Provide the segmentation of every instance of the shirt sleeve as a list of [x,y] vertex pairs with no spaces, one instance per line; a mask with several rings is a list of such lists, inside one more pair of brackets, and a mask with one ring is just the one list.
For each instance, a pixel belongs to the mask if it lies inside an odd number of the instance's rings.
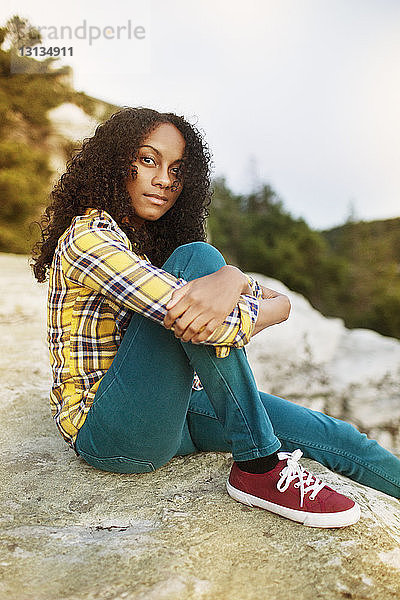
[[[64,275],[68,280],[102,294],[123,306],[162,324],[167,311],[165,307],[170,299],[174,290],[184,286],[187,282],[155,266],[129,249],[122,237],[114,229],[86,226],[75,229],[74,234],[64,239],[60,249]],[[258,315],[258,299],[249,295],[242,295],[234,309],[204,343],[215,346],[218,358],[229,355],[229,347],[242,347],[250,340]]]
[[251,295],[256,298],[261,299],[262,299],[263,295],[262,289],[259,283],[252,276],[248,275],[245,276],[247,277],[249,284],[249,286],[251,290]]

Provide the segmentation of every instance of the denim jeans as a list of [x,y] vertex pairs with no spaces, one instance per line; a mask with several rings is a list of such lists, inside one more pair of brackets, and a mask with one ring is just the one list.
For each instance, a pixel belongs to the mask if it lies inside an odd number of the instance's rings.
[[[114,360],[100,383],[92,405],[76,439],[76,450],[86,462],[99,469],[121,473],[150,472],[167,463],[172,457],[202,451],[230,451],[235,460],[247,460],[268,455],[280,449],[288,451],[300,448],[304,455],[361,483],[400,498],[400,460],[350,424],[258,390],[244,349],[231,348],[229,356],[217,359],[214,347],[202,344],[185,343],[175,337],[173,332],[137,313],[133,313],[131,320]],[[202,242],[195,242],[179,246],[163,265],[163,269],[178,277],[190,280],[212,273],[225,264],[223,257],[213,246]],[[191,390],[194,370],[199,374],[204,390]]]

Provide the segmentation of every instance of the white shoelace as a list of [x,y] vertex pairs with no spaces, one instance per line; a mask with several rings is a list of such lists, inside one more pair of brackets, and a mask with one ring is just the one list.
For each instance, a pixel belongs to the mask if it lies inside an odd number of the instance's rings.
[[287,464],[280,473],[280,479],[277,485],[277,489],[281,492],[284,492],[295,479],[300,480],[294,484],[294,487],[300,488],[300,506],[303,507],[304,496],[306,493],[311,492],[309,499],[314,500],[317,495],[325,485],[324,481],[319,480],[315,475],[305,470],[298,462],[303,454],[301,450],[297,449],[293,453],[285,452],[279,452],[278,455],[279,460],[287,460]]

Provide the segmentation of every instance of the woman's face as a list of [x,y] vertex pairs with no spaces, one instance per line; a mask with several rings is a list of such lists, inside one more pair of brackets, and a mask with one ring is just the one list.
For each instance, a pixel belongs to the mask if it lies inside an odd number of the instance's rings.
[[136,214],[133,225],[139,227],[146,221],[154,221],[159,219],[174,205],[182,190],[182,183],[177,181],[178,170],[182,162],[185,146],[185,141],[180,131],[173,125],[169,123],[162,123],[147,136],[138,150],[137,159],[131,163],[131,174],[126,180],[126,187]]

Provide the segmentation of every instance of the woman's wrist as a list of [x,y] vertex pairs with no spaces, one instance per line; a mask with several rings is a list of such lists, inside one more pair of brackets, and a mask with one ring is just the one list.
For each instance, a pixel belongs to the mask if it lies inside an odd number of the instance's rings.
[[290,301],[288,297],[280,293],[278,296],[259,300],[259,309],[258,318],[253,332],[253,336],[267,327],[280,323],[288,319],[290,313],[291,307]]

